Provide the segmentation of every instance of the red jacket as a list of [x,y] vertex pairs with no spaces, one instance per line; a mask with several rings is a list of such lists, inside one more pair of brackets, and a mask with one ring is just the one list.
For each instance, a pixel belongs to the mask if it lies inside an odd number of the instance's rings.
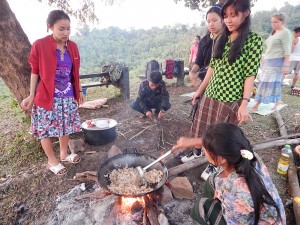
[[[57,64],[56,50],[57,46],[51,34],[45,37],[34,42],[32,46],[30,54],[29,61],[31,68],[31,73],[39,75],[39,81],[36,92],[34,100],[34,104],[38,106],[48,110],[52,110],[53,101],[55,88],[55,80],[54,82],[56,72]],[[79,77],[80,57],[78,49],[76,44],[72,41],[68,41],[67,48],[70,54],[72,62],[72,83],[74,90],[75,100],[79,101],[80,94],[79,89]]]

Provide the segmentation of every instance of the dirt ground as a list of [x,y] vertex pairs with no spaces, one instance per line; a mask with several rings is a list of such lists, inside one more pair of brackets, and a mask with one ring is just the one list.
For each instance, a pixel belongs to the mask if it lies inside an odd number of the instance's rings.
[[[114,119],[118,122],[117,129],[117,136],[116,140],[106,145],[100,146],[91,146],[85,143],[84,146],[84,152],[80,152],[81,160],[79,164],[66,165],[68,169],[68,174],[64,176],[56,176],[49,172],[45,161],[41,161],[35,164],[28,163],[28,167],[22,169],[18,174],[0,183],[0,224],[43,224],[53,212],[57,202],[57,197],[66,194],[73,188],[81,183],[72,179],[75,174],[79,172],[90,171],[96,171],[99,165],[107,159],[107,152],[113,144],[121,148],[136,148],[138,152],[148,154],[157,157],[164,151],[170,149],[176,142],[179,137],[189,134],[191,122],[188,118],[191,109],[191,105],[182,103],[190,98],[179,95],[193,91],[190,86],[181,87],[176,87],[169,84],[168,89],[170,93],[172,107],[168,112],[165,119],[159,125],[154,125],[153,121],[139,118],[138,113],[132,111],[129,105],[130,101],[125,101],[120,98],[110,99],[108,102],[109,107],[94,110],[80,109],[81,121],[94,118],[110,118]],[[286,207],[287,221],[290,225],[295,224],[288,185],[286,177],[282,177],[276,173],[276,168],[280,153],[280,147],[260,150],[258,152],[266,164],[274,182]],[[253,115],[253,122],[242,126],[242,128],[253,143],[279,136],[278,128],[276,123],[272,116],[264,116]],[[287,96],[282,100],[290,102],[289,106],[280,111],[285,121],[289,133],[293,133],[295,125],[299,124],[297,120],[293,115],[299,111],[299,104],[294,103],[299,101],[299,97],[291,96]],[[206,165],[202,165],[181,175],[188,177],[194,189],[196,195],[202,193],[202,187],[204,182],[199,178]],[[83,133],[70,136],[73,139],[84,139]],[[175,160],[166,165],[169,167],[179,164],[179,161]],[[182,222],[173,220],[173,224],[185,224]],[[160,139],[161,130],[163,130],[163,143]],[[97,151],[93,154],[84,154],[90,151]],[[136,96],[135,92],[132,92],[132,100]],[[146,128],[139,136],[133,137]],[[189,216],[189,209],[184,213]],[[288,87],[283,90],[287,93]],[[56,151],[59,147],[55,144]],[[181,205],[180,200],[176,204]]]

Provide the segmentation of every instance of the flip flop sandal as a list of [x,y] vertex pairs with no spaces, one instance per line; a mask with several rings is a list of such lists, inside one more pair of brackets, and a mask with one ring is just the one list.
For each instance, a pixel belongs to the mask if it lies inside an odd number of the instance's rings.
[[[74,164],[79,163],[81,159],[80,159],[79,155],[78,155],[74,153],[71,154],[64,159],[61,159],[62,162],[68,162]],[[75,160],[78,159],[77,161]]]
[[49,170],[55,174],[56,175],[63,175],[67,173],[67,169],[60,163],[59,163],[55,166],[50,166],[49,164]]

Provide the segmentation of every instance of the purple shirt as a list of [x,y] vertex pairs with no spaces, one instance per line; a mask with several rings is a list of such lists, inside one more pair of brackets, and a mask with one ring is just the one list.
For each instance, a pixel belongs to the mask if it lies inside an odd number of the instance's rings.
[[56,49],[57,63],[56,73],[55,78],[55,88],[54,97],[74,97],[74,93],[71,78],[72,76],[71,71],[72,67],[72,63],[71,58],[69,53],[66,49],[64,53],[62,56],[60,50]]

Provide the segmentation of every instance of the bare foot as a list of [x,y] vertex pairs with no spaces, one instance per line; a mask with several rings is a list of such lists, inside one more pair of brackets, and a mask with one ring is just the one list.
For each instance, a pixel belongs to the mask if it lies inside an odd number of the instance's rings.
[[283,104],[283,101],[280,100],[276,102],[274,106],[274,107],[271,108],[271,110],[276,110],[276,109],[279,105]]
[[247,111],[250,113],[257,112],[258,110],[258,108],[254,107],[251,108]]

